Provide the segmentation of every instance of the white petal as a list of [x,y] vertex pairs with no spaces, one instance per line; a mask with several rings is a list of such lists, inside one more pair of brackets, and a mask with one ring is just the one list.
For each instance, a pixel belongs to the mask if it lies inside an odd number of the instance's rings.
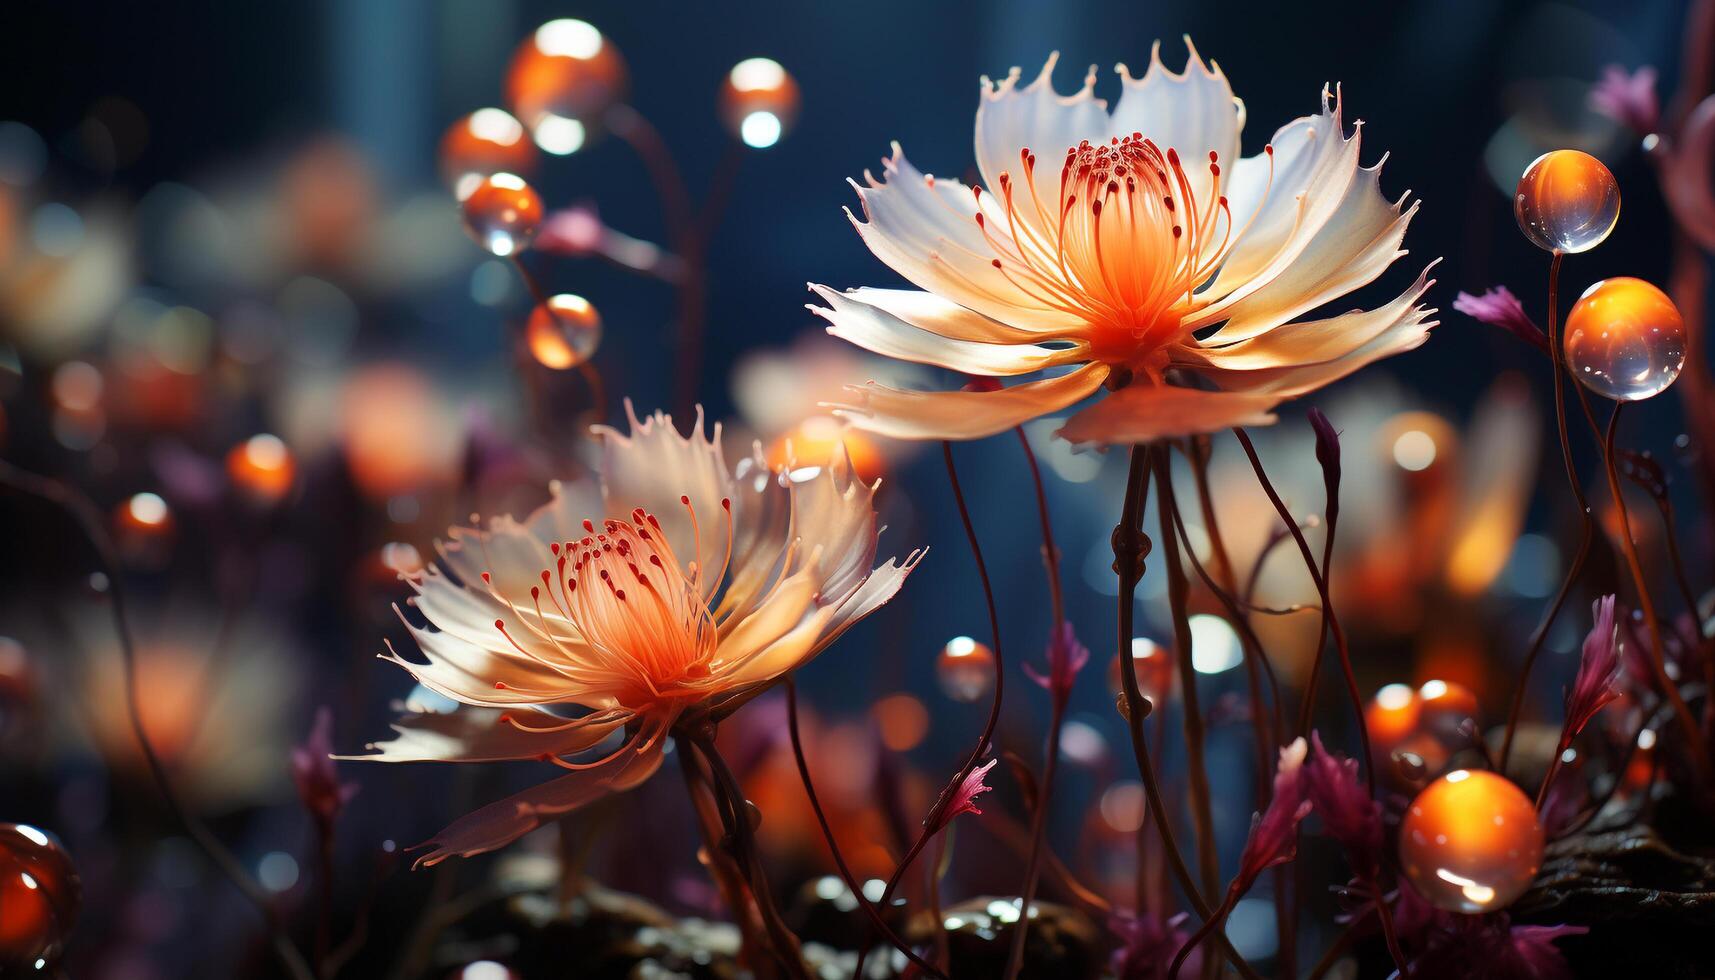
[[[1035,219],[1038,202],[1049,217],[1057,219],[1060,202],[1060,172],[1066,152],[1084,140],[1099,142],[1109,134],[1109,121],[1105,102],[1094,97],[1095,70],[1092,65],[1080,90],[1069,96],[1060,96],[1053,87],[1052,74],[1059,54],[1052,54],[1034,81],[1019,88],[1020,71],[1016,68],[998,83],[983,79],[975,127],[975,160],[984,183],[992,192],[1000,188],[1000,174],[1005,171],[1018,182],[1018,213],[1040,225],[1044,223]],[[1034,169],[1036,200],[1027,200],[1021,153],[1027,149],[1040,157]]]
[[1209,171],[1209,153],[1216,152],[1223,174],[1238,162],[1244,110],[1219,66],[1206,64],[1186,36],[1187,62],[1183,73],[1171,73],[1160,60],[1160,42],[1153,44],[1150,65],[1141,79],[1134,78],[1123,64],[1117,67],[1122,80],[1122,94],[1114,108],[1109,135],[1123,138],[1137,132],[1165,151],[1170,148],[1177,151],[1196,200],[1201,204],[1211,203],[1221,183]]
[[622,709],[599,712],[571,722],[545,713],[529,712],[531,724],[559,728],[552,731],[531,730],[501,721],[504,711],[468,707],[448,712],[409,712],[391,723],[397,738],[368,746],[374,754],[340,757],[357,761],[396,762],[432,761],[449,762],[480,762],[536,759],[545,755],[564,756],[594,748],[635,716]]
[[830,404],[835,414],[851,421],[857,427],[886,436],[905,439],[976,439],[1002,432],[1031,419],[1063,409],[1096,391],[1108,375],[1107,366],[1092,362],[1063,376],[1021,384],[991,392],[921,392],[889,388],[875,384],[847,387],[855,401]]
[[1271,424],[1276,420],[1269,410],[1281,399],[1277,396],[1234,392],[1214,392],[1169,385],[1146,385],[1136,384],[1116,392],[1071,417],[1055,434],[1071,442],[1104,445],[1133,445],[1161,439],[1214,432],[1234,426]]
[[[809,309],[829,322],[828,333],[883,356],[942,367],[968,374],[992,376],[1014,376],[1081,359],[1083,348],[1076,345],[1053,349],[1034,344],[999,344],[955,339],[918,327],[866,302],[857,294],[837,292],[826,287],[811,286],[830,306],[809,305]],[[986,321],[983,317],[954,304],[938,301],[941,306],[934,319],[938,324],[962,319]],[[952,328],[966,332],[982,329],[978,324]]]

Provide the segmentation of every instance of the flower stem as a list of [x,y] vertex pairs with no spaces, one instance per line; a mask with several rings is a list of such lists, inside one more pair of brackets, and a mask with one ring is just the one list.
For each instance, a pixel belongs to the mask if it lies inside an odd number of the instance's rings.
[[1242,428],[1234,428],[1235,432],[1259,482],[1277,513],[1291,533],[1317,589],[1329,629],[1334,638],[1336,650],[1356,716],[1357,726],[1365,762],[1369,796],[1376,797],[1375,765],[1363,710],[1364,706],[1352,666],[1347,638],[1333,607],[1328,581],[1319,569],[1305,537],[1269,478],[1249,436]]
[[[1038,880],[1052,790],[1057,772],[1061,731],[1068,691],[1051,690],[1051,713],[1041,789],[1032,816],[1031,839],[1020,903],[1020,917],[1012,941],[1004,976],[1010,980],[1017,977],[1022,965],[1031,915],[1031,906]],[[1050,644],[1059,642],[1059,632],[1064,621],[1064,607],[1058,567],[1058,550],[1055,543],[1047,500],[1039,466],[1023,428],[1018,426],[1015,431],[1030,471],[1035,491],[1043,539],[1042,551],[1048,584],[1054,634]],[[1055,674],[1054,664],[1049,664],[1050,677]]]
[[1610,490],[1620,520],[1621,542],[1644,615],[1651,642],[1650,656],[1646,657],[1682,730],[1698,773],[1706,777],[1711,771],[1711,762],[1701,729],[1696,723],[1675,682],[1666,671],[1664,638],[1651,593],[1631,534],[1628,510],[1614,462],[1614,441],[1624,402],[1616,402],[1607,427],[1603,447],[1604,462]]
[[945,979],[945,975],[937,968],[917,955],[888,925],[873,905],[865,898],[860,884],[853,874],[840,850],[830,824],[819,801],[803,750],[798,715],[796,684],[789,676],[785,682],[787,709],[788,731],[797,767],[809,801],[840,875],[874,928],[911,961],[931,976]]

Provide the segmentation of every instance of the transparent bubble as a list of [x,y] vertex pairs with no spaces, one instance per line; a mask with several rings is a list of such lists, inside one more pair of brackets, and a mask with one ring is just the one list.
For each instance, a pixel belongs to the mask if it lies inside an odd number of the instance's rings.
[[751,58],[740,62],[728,73],[719,97],[719,111],[723,122],[733,134],[749,147],[760,149],[774,145],[788,132],[797,118],[802,103],[799,86],[790,74],[776,61],[766,58]]
[[505,85],[507,101],[518,118],[531,129],[538,145],[546,152],[561,154],[573,152],[583,144],[586,127],[623,96],[627,82],[627,70],[623,57],[597,28],[581,20],[566,18],[546,22],[519,46],[509,67]]
[[967,636],[959,636],[948,642],[941,652],[937,662],[937,679],[942,692],[949,698],[960,703],[971,703],[980,699],[991,690],[994,682],[994,667],[995,655],[989,647]]
[[1619,401],[1635,401],[1650,398],[1673,384],[1684,366],[1687,337],[1684,322],[1676,306],[1660,289],[1643,280],[1622,276],[1595,283],[1576,301],[1566,321],[1565,358],[1577,378],[1595,393]]
[[574,294],[559,294],[536,306],[526,323],[526,342],[533,357],[544,366],[556,370],[566,370],[584,362],[594,355],[601,341],[602,323],[599,314],[587,300]]
[[1402,869],[1419,894],[1441,909],[1463,913],[1491,912],[1507,907],[1529,887],[1542,863],[1544,833],[1531,800],[1514,784],[1493,772],[1460,769],[1435,780],[1414,799],[1401,822],[1399,850]]
[[1515,200],[1515,214],[1521,230],[1532,243],[1550,252],[1577,253],[1592,249],[1607,238],[1618,220],[1620,197],[1616,181],[1609,169],[1593,156],[1576,150],[1557,150],[1544,154],[1529,165],[1520,179]]
[[463,215],[467,229],[479,244],[496,256],[510,256],[526,248],[539,230],[543,215],[543,205],[535,190],[520,177],[507,173],[497,173],[484,178],[463,199]]
[[485,178],[496,173],[529,174],[535,168],[536,154],[521,122],[502,109],[484,107],[451,124],[443,136],[439,151],[441,173],[448,186],[461,201]]

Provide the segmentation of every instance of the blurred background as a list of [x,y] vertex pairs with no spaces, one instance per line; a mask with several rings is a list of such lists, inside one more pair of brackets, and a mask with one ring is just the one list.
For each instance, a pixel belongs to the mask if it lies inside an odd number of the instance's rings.
[[[1613,274],[1665,280],[1672,227],[1636,131],[1588,106],[1604,67],[1657,68],[1664,102],[1678,79],[1686,0],[1577,3],[1272,3],[681,4],[652,0],[257,3],[12,5],[0,24],[0,455],[83,488],[111,520],[132,590],[145,720],[183,791],[310,942],[320,901],[312,821],[295,799],[286,760],[325,706],[341,752],[385,736],[389,702],[413,696],[408,676],[372,658],[406,636],[391,607],[446,527],[475,511],[524,513],[546,498],[547,481],[585,473],[588,379],[534,361],[520,334],[533,300],[513,263],[483,250],[462,229],[443,140],[469,113],[506,104],[507,66],[540,23],[568,16],[592,23],[625,60],[628,102],[658,130],[694,197],[725,200],[706,243],[707,329],[693,395],[675,382],[676,298],[670,282],[625,268],[674,250],[647,163],[628,141],[596,128],[518,152],[549,212],[572,218],[569,243],[521,257],[547,292],[581,294],[601,313],[600,370],[610,418],[698,401],[735,447],[825,447],[833,437],[814,405],[844,383],[898,374],[820,333],[804,284],[897,285],[847,223],[848,185],[898,141],[921,170],[967,176],[978,76],[1035,71],[1056,50],[1062,92],[1098,64],[1098,95],[1116,93],[1115,61],[1143,71],[1154,39],[1178,69],[1187,35],[1225,70],[1247,110],[1247,155],[1337,83],[1387,193],[1423,199],[1400,261],[1364,298],[1392,297],[1435,256],[1442,323],[1426,346],[1284,410],[1258,444],[1295,513],[1319,513],[1322,487],[1303,410],[1321,406],[1344,433],[1345,507],[1334,575],[1366,694],[1392,682],[1450,681],[1476,691],[1484,724],[1502,720],[1524,644],[1576,541],[1539,351],[1450,309],[1455,292],[1507,284],[1542,321],[1547,259],[1516,231],[1509,198],[1523,167],[1546,149],[1577,146],[1602,158],[1618,177],[1625,205],[1610,242],[1565,264],[1563,296]],[[257,916],[212,872],[161,804],[128,731],[106,586],[83,539],[62,515],[15,494],[0,500],[0,817],[55,832],[79,866],[85,903],[65,964],[75,977],[225,976],[270,969]],[[854,436],[859,470],[885,480],[883,555],[932,548],[903,595],[804,671],[812,758],[861,874],[891,868],[889,827],[918,814],[978,733],[989,702],[937,672],[944,644],[962,635],[993,644],[937,451]],[[1068,863],[1124,897],[1141,805],[1109,683],[1116,638],[1108,541],[1125,476],[1122,458],[1069,452],[1048,420],[1027,427],[1046,470],[1074,626],[1096,655],[1076,691],[1052,833]],[[345,976],[446,975],[463,953],[442,948],[436,910],[487,882],[489,858],[413,873],[395,851],[537,774],[341,765],[339,777],[360,787],[338,824],[333,942],[355,934]],[[998,438],[956,450],[997,587],[1009,681],[1002,743],[1038,765],[1048,701],[1015,667],[1041,658],[1049,629],[1034,502],[1015,440]],[[712,912],[679,788],[663,778],[589,816],[591,873],[681,912]],[[1248,829],[1253,778],[1236,633],[1210,595],[1196,593],[1195,647],[1228,861]],[[828,869],[766,699],[732,725],[782,880],[799,884]],[[1277,522],[1231,439],[1220,439],[1211,466],[1223,533],[1242,575],[1257,567],[1258,602],[1282,606],[1315,598],[1292,546],[1265,551]],[[717,109],[732,66],[753,56],[774,59],[797,81],[802,107],[770,146],[744,147]],[[1653,452],[1672,477],[1684,553],[1706,557],[1709,527],[1680,449],[1682,409],[1673,391],[1628,413],[1623,442]],[[1004,827],[961,839],[948,886],[959,897],[1012,890]],[[1534,676],[1526,715],[1555,717],[1589,604],[1577,593]],[[1316,639],[1314,613],[1258,622],[1285,683],[1301,678]],[[1233,939],[1257,958],[1274,952],[1266,887],[1234,915]],[[1141,640],[1170,642],[1164,576],[1153,562],[1139,592]],[[1664,530],[1642,495],[1632,518],[1646,557],[1664,561]],[[1350,711],[1328,691],[1324,730],[1352,750]],[[1598,554],[1592,592],[1612,591],[1612,556]],[[905,802],[872,803],[879,780]]]

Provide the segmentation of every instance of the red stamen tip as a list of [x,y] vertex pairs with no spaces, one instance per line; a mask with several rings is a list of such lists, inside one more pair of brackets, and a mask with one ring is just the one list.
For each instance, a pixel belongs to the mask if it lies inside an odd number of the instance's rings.
[[500,690],[506,690],[507,686],[504,682],[500,681],[496,681],[494,684],[495,689]]

